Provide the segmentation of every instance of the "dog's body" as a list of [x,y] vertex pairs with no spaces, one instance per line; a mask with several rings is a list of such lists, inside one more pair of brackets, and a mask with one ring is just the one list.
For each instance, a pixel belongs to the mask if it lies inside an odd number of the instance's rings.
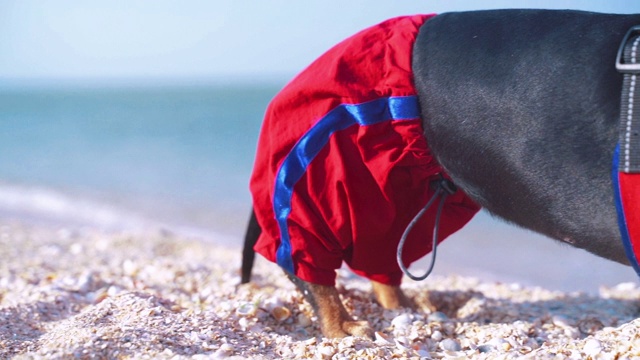
[[[612,192],[611,169],[614,148],[617,142],[622,77],[614,68],[616,52],[623,36],[631,26],[640,24],[640,15],[612,15],[567,11],[503,10],[441,14],[431,19],[421,27],[413,49],[412,65],[415,85],[418,92],[426,138],[433,154],[455,183],[476,202],[494,214],[516,224],[620,263],[629,264],[620,237]],[[312,284],[295,278],[295,282],[318,313],[324,336],[366,335],[372,332],[365,323],[351,320],[333,287]],[[387,308],[411,305],[398,287],[374,282],[374,291],[379,302]],[[245,250],[254,244],[260,229],[254,214],[245,241]],[[252,252],[245,252],[243,282],[248,281]]]

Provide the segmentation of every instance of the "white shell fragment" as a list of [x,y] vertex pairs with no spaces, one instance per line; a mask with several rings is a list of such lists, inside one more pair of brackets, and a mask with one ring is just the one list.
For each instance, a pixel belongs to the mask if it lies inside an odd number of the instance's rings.
[[389,338],[384,334],[380,332],[377,331],[374,333],[375,341],[378,344],[384,344],[382,345],[390,344],[392,343]]
[[594,339],[590,339],[588,340],[587,340],[584,346],[583,351],[587,356],[594,356],[601,353],[603,349],[602,345],[599,340]]
[[412,323],[412,319],[411,315],[407,314],[401,314],[393,319],[391,322],[391,325],[398,329],[404,329],[408,327]]

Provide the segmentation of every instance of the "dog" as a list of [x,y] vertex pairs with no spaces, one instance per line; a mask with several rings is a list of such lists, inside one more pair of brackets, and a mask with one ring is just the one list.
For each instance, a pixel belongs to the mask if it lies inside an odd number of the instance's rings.
[[[414,194],[415,203],[403,198],[390,214],[404,229],[427,200],[439,194],[431,186],[438,177],[449,180],[460,189],[444,206],[442,239],[465,224],[480,207],[511,223],[619,263],[635,266],[632,247],[625,242],[613,189],[612,164],[619,136],[623,75],[616,70],[616,58],[621,41],[631,26],[640,25],[640,15],[617,15],[564,10],[493,10],[445,13],[421,18],[416,22],[415,37],[410,39],[410,76],[415,88],[422,136],[428,145],[427,154],[435,164],[433,173],[414,181],[415,174],[392,182]],[[242,283],[249,282],[255,249],[280,264],[314,309],[324,337],[371,336],[373,331],[366,321],[354,321],[345,309],[331,280],[330,272],[342,263],[333,258],[324,263],[323,251],[343,258],[356,273],[370,278],[377,301],[386,308],[415,306],[399,287],[398,268],[385,265],[389,257],[396,257],[388,249],[397,247],[401,237],[395,227],[379,240],[359,244],[355,240],[336,253],[333,238],[358,236],[358,231],[335,227],[343,219],[387,211],[375,202],[371,207],[366,196],[351,196],[349,188],[341,189],[342,180],[331,180],[336,174],[350,174],[333,169],[333,160],[350,169],[356,158],[345,152],[337,160],[319,150],[319,156],[304,160],[317,167],[314,174],[297,176],[289,186],[288,208],[283,212],[276,194],[269,194],[274,207],[268,212],[261,210],[254,190],[254,210],[251,215],[243,249]],[[321,217],[308,220],[289,217],[292,202],[312,217],[323,211],[316,203],[323,202],[322,194],[312,197],[305,192],[313,190],[323,194],[322,171],[327,173],[327,195],[336,199],[326,201],[325,208],[332,208],[335,218]],[[362,270],[354,259],[360,250],[380,257],[381,271]],[[435,209],[430,210],[412,236],[424,238],[437,224],[434,219]],[[312,244],[308,252],[294,243],[304,240],[315,226],[314,236],[327,234],[333,242]],[[408,264],[432,250],[409,246],[401,256]],[[259,142],[256,164],[270,162],[275,169],[284,162],[264,153]],[[254,171],[251,185],[272,189],[274,185],[257,185],[269,176]],[[301,103],[315,100],[296,87]],[[394,138],[387,131],[397,131],[383,128],[380,136]],[[343,140],[330,146],[349,148]],[[321,276],[314,273],[314,266],[323,267]],[[314,72],[311,80],[324,76],[322,72]],[[366,146],[379,147],[376,139]],[[360,80],[354,76],[348,87]],[[279,110],[271,108],[273,116],[280,114]],[[418,166],[433,166],[427,160]],[[377,229],[377,219],[368,224]],[[396,166],[383,171],[394,173]],[[353,201],[365,201],[363,207]],[[276,221],[284,213],[284,220]]]

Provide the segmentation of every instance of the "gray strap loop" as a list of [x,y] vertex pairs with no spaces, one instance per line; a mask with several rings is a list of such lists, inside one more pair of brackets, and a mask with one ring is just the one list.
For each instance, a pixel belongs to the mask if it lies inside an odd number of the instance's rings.
[[[406,228],[399,243],[397,251],[397,262],[403,273],[413,280],[418,281],[426,279],[431,273],[434,267],[435,263],[437,249],[440,220],[446,198],[457,191],[456,187],[451,181],[444,179],[439,180],[435,192],[425,206],[419,211]],[[428,270],[421,276],[416,276],[409,272],[402,259],[402,256],[404,244],[410,233],[415,225],[435,201],[439,196],[440,198],[436,214],[432,242],[432,254],[430,264]]]

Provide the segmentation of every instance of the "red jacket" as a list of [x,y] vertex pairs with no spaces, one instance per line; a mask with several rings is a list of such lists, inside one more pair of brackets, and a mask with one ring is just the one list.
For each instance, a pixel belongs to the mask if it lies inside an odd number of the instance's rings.
[[[337,45],[319,58],[287,85],[273,100],[268,107],[259,140],[255,165],[250,184],[257,218],[263,231],[255,247],[256,251],[305,281],[323,285],[334,285],[335,270],[341,267],[343,261],[357,274],[385,284],[399,285],[402,277],[395,256],[398,243],[406,226],[434,193],[429,184],[443,172],[431,154],[423,134],[419,106],[411,71],[412,47],[421,24],[434,15],[417,15],[391,19],[360,32]],[[441,224],[441,239],[456,231],[469,221],[480,208],[460,191],[447,198]],[[408,265],[431,251],[431,238],[436,208],[432,207],[422,218],[405,243],[403,261]]]

